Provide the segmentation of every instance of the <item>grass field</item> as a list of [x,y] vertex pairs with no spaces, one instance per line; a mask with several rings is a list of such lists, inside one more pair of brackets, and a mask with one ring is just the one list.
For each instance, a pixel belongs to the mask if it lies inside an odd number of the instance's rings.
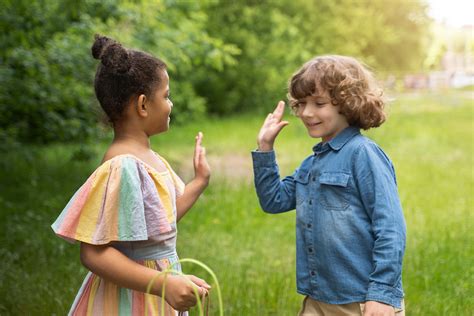
[[[407,315],[474,315],[473,192],[473,101],[471,92],[398,96],[389,109],[389,121],[380,128],[366,133],[380,145],[392,159],[396,168],[400,194],[408,229],[408,236],[403,275]],[[191,159],[194,135],[200,130],[205,133],[205,144],[214,174],[208,189],[192,210],[179,224],[178,250],[182,258],[191,257],[207,263],[217,273],[223,294],[225,315],[296,315],[302,298],[295,291],[295,255],[294,212],[278,215],[267,215],[260,210],[253,187],[250,155],[262,118],[253,114],[222,119],[212,119],[202,122],[191,122],[184,127],[172,127],[168,133],[153,139],[153,148],[168,159],[186,181],[193,175]],[[2,154],[0,165],[0,315],[64,315],[68,310],[86,272],[79,262],[78,246],[69,244],[54,236],[49,227],[71,196],[100,162],[106,143],[85,146],[95,155],[89,161],[76,161],[70,157],[82,147],[74,144],[29,148]],[[276,149],[282,175],[291,173],[310,152],[315,140],[308,138],[304,127],[293,117],[291,123],[277,140]],[[202,269],[185,264],[184,271],[211,279]],[[212,293],[212,315],[217,315],[217,296]]]

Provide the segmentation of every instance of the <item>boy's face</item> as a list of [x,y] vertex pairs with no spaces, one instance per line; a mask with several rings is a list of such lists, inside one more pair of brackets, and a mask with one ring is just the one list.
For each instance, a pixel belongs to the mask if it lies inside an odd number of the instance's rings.
[[339,113],[339,107],[332,104],[328,93],[325,92],[317,96],[309,96],[299,101],[296,111],[297,116],[300,118],[307,129],[310,136],[314,138],[322,138],[322,142],[327,142],[336,136],[340,132],[349,126],[346,117]]

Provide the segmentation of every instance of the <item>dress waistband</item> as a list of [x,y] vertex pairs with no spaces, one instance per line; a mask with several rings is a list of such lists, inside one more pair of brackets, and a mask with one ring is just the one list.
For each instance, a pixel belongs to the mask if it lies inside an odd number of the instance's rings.
[[114,245],[114,247],[128,257],[133,260],[155,260],[164,259],[177,258],[177,254],[176,249],[174,244],[169,245],[160,243],[154,243],[147,245],[138,245],[131,242],[127,242]]

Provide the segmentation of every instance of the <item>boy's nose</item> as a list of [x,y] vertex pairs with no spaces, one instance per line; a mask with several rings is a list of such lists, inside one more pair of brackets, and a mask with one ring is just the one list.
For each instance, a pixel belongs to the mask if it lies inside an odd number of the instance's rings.
[[301,112],[301,116],[304,117],[312,117],[313,115],[312,106],[310,104],[306,104],[303,108]]

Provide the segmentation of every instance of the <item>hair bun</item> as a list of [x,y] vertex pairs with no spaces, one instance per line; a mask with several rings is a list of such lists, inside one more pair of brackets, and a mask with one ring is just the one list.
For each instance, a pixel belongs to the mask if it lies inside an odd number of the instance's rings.
[[92,55],[95,59],[100,59],[103,65],[110,69],[112,72],[121,73],[126,73],[130,69],[131,65],[129,54],[127,50],[121,44],[110,38],[96,34],[94,43],[91,49]]

